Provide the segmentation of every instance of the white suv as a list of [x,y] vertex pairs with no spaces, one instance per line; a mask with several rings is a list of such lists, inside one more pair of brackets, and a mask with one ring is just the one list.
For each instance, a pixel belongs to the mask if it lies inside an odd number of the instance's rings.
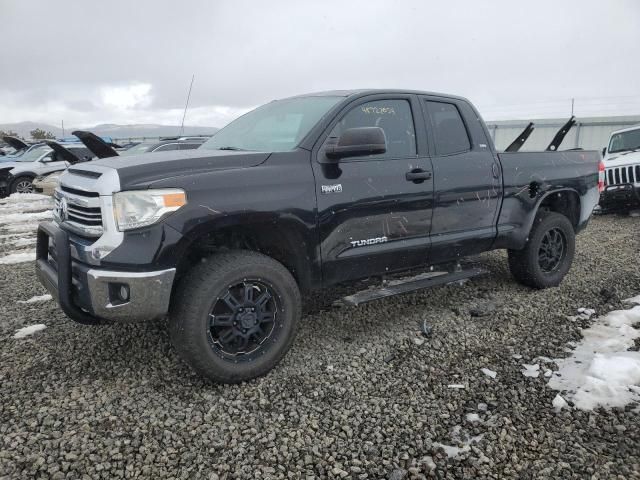
[[605,168],[605,188],[600,197],[600,205],[604,210],[629,207],[640,205],[640,125],[630,127],[615,131],[611,135],[608,146],[603,151],[603,157]]

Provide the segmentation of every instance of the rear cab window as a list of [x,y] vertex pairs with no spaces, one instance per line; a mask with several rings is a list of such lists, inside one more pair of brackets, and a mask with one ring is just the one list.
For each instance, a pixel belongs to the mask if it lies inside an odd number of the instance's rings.
[[436,153],[438,155],[448,155],[465,152],[471,149],[471,144],[468,133],[461,115],[456,105],[452,103],[426,100],[427,108],[431,121]]

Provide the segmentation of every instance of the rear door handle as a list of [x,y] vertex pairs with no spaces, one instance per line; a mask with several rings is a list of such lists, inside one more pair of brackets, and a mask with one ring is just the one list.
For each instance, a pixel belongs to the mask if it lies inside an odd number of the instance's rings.
[[407,181],[411,181],[416,183],[420,183],[426,180],[431,179],[432,175],[431,171],[426,171],[422,169],[413,169],[410,171],[405,173],[405,177]]

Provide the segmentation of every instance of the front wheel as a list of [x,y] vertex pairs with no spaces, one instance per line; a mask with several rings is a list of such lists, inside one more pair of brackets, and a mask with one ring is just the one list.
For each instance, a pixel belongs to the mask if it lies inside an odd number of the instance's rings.
[[15,179],[12,183],[10,189],[10,193],[33,193],[33,177],[26,176],[22,176]]
[[219,383],[236,383],[258,377],[267,373],[283,358],[293,342],[301,313],[301,297],[296,281],[284,266],[271,258],[256,252],[246,251],[233,251],[210,257],[192,269],[181,282],[172,301],[171,322],[171,339],[180,356],[199,374]]
[[509,250],[508,257],[510,271],[517,281],[530,287],[542,289],[559,285],[569,270],[571,266],[575,250],[575,233],[572,225],[566,216],[553,212],[541,212],[536,216],[525,247],[521,250]]

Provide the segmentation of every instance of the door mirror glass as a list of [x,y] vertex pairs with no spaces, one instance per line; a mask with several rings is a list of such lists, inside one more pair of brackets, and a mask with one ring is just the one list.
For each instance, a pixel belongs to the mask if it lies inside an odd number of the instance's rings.
[[347,129],[341,134],[336,143],[328,144],[325,150],[325,155],[330,159],[337,160],[341,158],[382,154],[386,152],[386,137],[383,129],[379,127],[358,127]]

